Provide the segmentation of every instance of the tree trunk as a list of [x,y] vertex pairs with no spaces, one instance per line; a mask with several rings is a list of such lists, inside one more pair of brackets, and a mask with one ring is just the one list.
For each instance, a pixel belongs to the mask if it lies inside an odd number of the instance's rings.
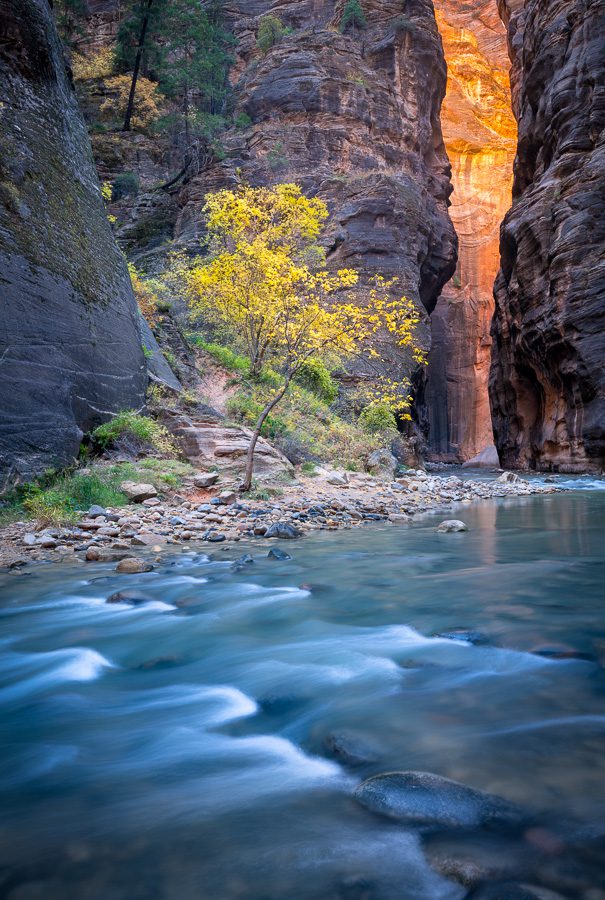
[[292,375],[288,375],[284,386],[276,396],[269,402],[260,415],[252,435],[246,458],[246,467],[243,481],[240,487],[241,492],[246,492],[250,490],[252,482],[255,449],[265,420],[272,410],[284,396],[288,388]]
[[137,84],[145,41],[151,10],[154,0],[146,0],[146,7],[143,18],[136,55],[128,101],[125,116],[123,127],[123,131],[128,131],[130,130]]

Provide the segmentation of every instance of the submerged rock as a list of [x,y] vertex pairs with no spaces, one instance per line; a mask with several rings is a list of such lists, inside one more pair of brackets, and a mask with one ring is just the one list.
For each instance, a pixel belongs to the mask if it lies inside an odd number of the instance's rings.
[[437,533],[449,533],[464,532],[468,531],[468,526],[460,520],[446,520],[441,522],[437,528]]
[[153,570],[154,566],[147,561],[130,557],[128,557],[121,560],[116,567],[117,572],[125,574],[137,574],[149,572]]
[[344,730],[330,734],[324,739],[324,744],[328,752],[349,766],[356,766],[376,762],[379,758],[379,754],[376,748],[372,746],[360,735],[352,731]]
[[466,888],[473,888],[490,881],[524,877],[528,876],[532,860],[535,855],[528,846],[521,841],[515,841],[499,835],[485,833],[456,835],[442,833],[429,836],[423,843],[424,852],[432,868],[444,877],[454,879]]
[[244,554],[244,555],[236,559],[232,564],[231,568],[235,571],[239,571],[248,566],[254,564],[254,558],[249,554]]
[[283,561],[292,559],[292,557],[287,553],[279,548],[273,548],[268,551],[267,558],[277,560]]
[[139,605],[148,602],[153,602],[153,598],[143,593],[128,590],[124,591],[119,591],[114,593],[107,598],[106,602],[111,604],[118,603],[127,603],[133,605]]
[[487,643],[489,639],[486,635],[478,631],[463,629],[453,629],[451,630],[437,633],[433,636],[439,638],[473,644],[480,644]]
[[506,830],[518,827],[523,823],[524,814],[517,806],[502,798],[488,794],[454,781],[432,773],[409,771],[388,773],[374,776],[359,785],[355,792],[356,799],[370,810],[406,824],[438,828],[481,828]]
[[564,900],[563,896],[540,886],[507,881],[483,885],[467,894],[464,900]]

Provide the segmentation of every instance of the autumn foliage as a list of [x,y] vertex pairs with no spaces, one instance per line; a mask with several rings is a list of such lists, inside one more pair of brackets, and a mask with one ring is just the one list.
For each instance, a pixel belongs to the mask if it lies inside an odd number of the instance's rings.
[[[394,284],[376,276],[369,287],[361,292],[358,274],[352,268],[328,271],[319,241],[329,213],[323,200],[306,197],[296,184],[283,184],[273,187],[253,188],[245,185],[236,191],[224,190],[208,196],[204,210],[207,220],[210,255],[196,264],[188,276],[191,308],[229,334],[232,342],[250,356],[252,377],[257,376],[268,362],[281,375],[282,383],[260,414],[254,432],[243,489],[250,488],[254,447],[265,419],[286,393],[293,379],[310,359],[344,362],[347,358],[376,355],[372,340],[379,334],[390,334],[395,345],[409,347],[417,360],[422,362],[422,352],[415,342],[415,329],[419,319],[416,308],[404,297],[393,297]],[[408,403],[407,383],[376,378],[374,399],[400,409]]]

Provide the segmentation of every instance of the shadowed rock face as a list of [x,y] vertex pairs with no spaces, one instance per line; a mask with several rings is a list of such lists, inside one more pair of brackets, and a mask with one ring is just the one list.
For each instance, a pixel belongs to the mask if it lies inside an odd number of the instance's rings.
[[[181,192],[182,211],[176,226],[179,240],[195,242],[204,227],[200,212],[206,192],[235,184],[241,175],[254,185],[297,180],[307,193],[325,198],[332,214],[326,248],[330,267],[354,266],[362,273],[378,272],[387,277],[397,275],[404,292],[432,311],[442,286],[455,270],[456,238],[446,209],[450,191],[449,168],[440,131],[439,112],[445,86],[445,66],[432,6],[428,0],[409,0],[403,18],[401,0],[365,0],[363,5],[367,19],[366,29],[342,35],[338,27],[344,4],[332,0],[226,0],[225,13],[238,38],[237,61],[232,72],[236,109],[250,116],[251,127],[226,135],[226,159],[195,177]],[[257,53],[256,35],[262,14],[276,14],[293,32],[262,57]],[[384,367],[394,373],[402,369],[402,358],[386,343],[380,348]]]
[[516,145],[516,124],[511,107],[506,30],[493,0],[436,0],[435,6],[448,68],[447,92],[440,115],[445,144],[452,167],[453,190],[450,214],[459,239],[459,258],[455,277],[446,285],[431,317],[432,342],[426,400],[430,425],[429,448],[434,459],[467,460],[493,443],[488,387],[491,347],[490,329],[494,306],[493,282],[499,266],[499,228],[510,205],[513,167]]
[[124,261],[116,247],[105,213],[86,131],[78,110],[46,0],[0,0],[0,267],[2,290],[0,309],[0,478],[26,478],[48,467],[68,464],[76,456],[82,433],[121,409],[142,406],[146,381],[137,310]]
[[512,68],[513,99],[519,134],[512,207],[501,230],[501,267],[495,285],[496,307],[492,330],[494,342],[490,383],[490,394],[496,441],[504,467],[575,470],[605,466],[605,53],[605,0],[525,0],[499,0],[500,12],[508,23]]

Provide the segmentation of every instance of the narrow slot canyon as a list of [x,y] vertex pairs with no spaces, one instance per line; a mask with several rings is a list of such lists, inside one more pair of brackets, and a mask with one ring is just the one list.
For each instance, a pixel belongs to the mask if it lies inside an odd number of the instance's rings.
[[443,137],[452,169],[453,190],[449,212],[459,240],[457,271],[444,288],[431,317],[432,341],[425,397],[426,414],[429,426],[428,447],[432,460],[444,462],[465,462],[481,454],[484,461],[498,464],[493,437],[488,389],[492,342],[490,331],[494,310],[493,287],[500,263],[499,236],[501,223],[510,206],[518,128],[512,111],[506,29],[494,0],[479,0],[467,5],[448,0],[435,0],[435,9],[448,69],[447,89],[441,112]]

